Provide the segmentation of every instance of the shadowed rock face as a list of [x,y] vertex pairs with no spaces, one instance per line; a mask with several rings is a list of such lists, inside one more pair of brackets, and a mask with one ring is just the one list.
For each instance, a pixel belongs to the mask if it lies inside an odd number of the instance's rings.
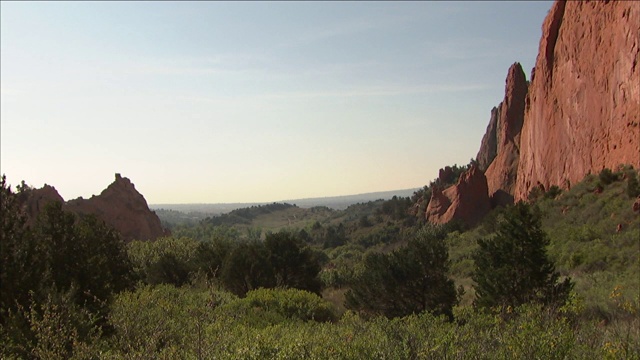
[[588,1],[555,2],[543,24],[543,33],[529,91],[524,122],[520,137],[520,151],[514,195],[516,200],[525,199],[532,187],[539,183],[548,188],[553,185],[564,187],[581,180],[586,174],[598,172],[604,168],[615,168],[622,163],[640,166],[640,50],[640,2],[628,1]]
[[155,213],[150,210],[145,199],[135,188],[134,184],[127,178],[116,174],[114,182],[110,185],[99,195],[86,200],[81,198],[67,202],[66,209],[81,214],[91,214],[95,215],[120,232],[124,240],[154,240],[163,235],[164,232],[159,219]]
[[488,195],[487,181],[481,170],[476,166],[472,166],[469,170],[462,174],[456,184],[442,191],[436,187],[433,191],[431,198],[426,210],[425,217],[430,223],[441,224],[446,223],[452,220],[458,220],[469,225],[477,223],[490,209],[490,201]]
[[[165,232],[157,215],[150,210],[145,199],[135,188],[128,178],[116,174],[115,181],[110,185],[98,196],[93,196],[89,199],[80,198],[69,201],[64,205],[64,209],[79,214],[93,214],[120,233],[125,241],[138,240],[154,240],[164,235]],[[64,200],[53,187],[46,185],[42,188],[30,190],[28,196],[24,201],[24,208],[31,222],[49,201],[65,202]]]
[[502,102],[491,110],[491,114],[490,121],[487,127],[485,134],[482,139],[480,148],[476,158],[480,170],[486,171],[489,166],[495,158],[497,154],[497,130],[501,107],[502,107]]
[[41,189],[32,189],[28,191],[28,196],[22,200],[23,204],[23,208],[27,216],[27,224],[32,225],[40,211],[50,202],[59,202],[64,203],[64,199],[59,194],[55,188],[49,185],[45,184]]

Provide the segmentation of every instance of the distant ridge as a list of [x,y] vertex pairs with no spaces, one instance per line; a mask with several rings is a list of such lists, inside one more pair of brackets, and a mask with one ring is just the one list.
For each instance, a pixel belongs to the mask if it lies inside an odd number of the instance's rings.
[[[309,208],[317,206],[324,206],[338,210],[342,210],[353,204],[378,200],[380,199],[385,200],[390,199],[394,196],[405,197],[411,196],[419,188],[408,189],[366,193],[350,195],[297,199],[274,201],[277,203],[285,203],[294,204],[302,208]],[[189,213],[190,212],[199,212],[214,215],[226,213],[236,209],[273,203],[274,202],[258,202],[254,203],[215,203],[209,204],[203,203],[181,204],[150,204],[150,208],[156,210],[161,209],[172,210]]]

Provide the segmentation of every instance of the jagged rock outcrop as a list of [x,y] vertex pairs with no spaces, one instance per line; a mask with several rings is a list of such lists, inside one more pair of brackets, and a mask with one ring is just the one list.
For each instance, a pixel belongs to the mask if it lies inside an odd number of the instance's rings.
[[126,241],[134,240],[153,240],[165,234],[158,216],[150,210],[145,199],[135,188],[134,184],[126,177],[116,174],[115,181],[97,196],[93,196],[89,199],[78,198],[67,202],[66,209],[80,214],[93,214],[118,231]]
[[45,184],[41,189],[30,188],[19,195],[27,220],[27,224],[33,224],[39,213],[43,210],[47,203],[54,201],[63,203],[63,209],[78,214],[93,214],[120,233],[125,241],[136,240],[154,240],[161,236],[169,234],[168,230],[164,230],[158,217],[154,212],[150,210],[145,199],[135,188],[129,179],[121,177],[120,174],[116,174],[116,180],[98,196],[94,196],[89,199],[80,198],[66,202],[64,200],[54,187]]
[[49,202],[57,202],[64,203],[64,199],[59,194],[55,188],[49,185],[45,184],[41,189],[30,189],[24,193],[24,198],[21,200],[23,208],[27,217],[27,224],[31,225],[34,223],[37,216]]
[[524,122],[520,137],[519,158],[514,194],[516,200],[526,199],[531,188],[539,183],[548,188],[553,185],[564,187],[579,181],[589,173],[596,173],[605,168],[615,169],[621,162],[640,167],[640,50],[640,3],[632,1],[573,1],[554,3],[543,24],[543,33],[526,103]]
[[490,209],[490,200],[488,194],[487,182],[483,172],[475,165],[461,175],[456,184],[442,191],[438,187],[434,187],[431,198],[425,213],[426,218],[430,223],[441,224],[446,223],[452,220],[459,220],[469,225],[477,223]]
[[482,139],[480,148],[476,157],[479,169],[485,172],[497,154],[497,130],[502,104],[501,102],[497,107],[492,108],[491,112],[490,121],[487,127],[485,134]]
[[505,96],[499,107],[497,125],[495,126],[496,156],[484,172],[487,180],[489,194],[493,205],[505,205],[513,202],[513,193],[516,180],[519,156],[519,148],[520,134],[524,120],[525,101],[527,94],[528,85],[523,69],[519,63],[514,63],[509,69],[505,85]]

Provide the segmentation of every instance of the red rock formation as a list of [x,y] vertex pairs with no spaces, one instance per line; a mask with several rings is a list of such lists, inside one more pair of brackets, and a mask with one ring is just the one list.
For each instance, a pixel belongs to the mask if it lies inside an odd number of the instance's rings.
[[427,220],[432,223],[441,224],[446,223],[452,220],[459,220],[470,225],[474,224],[484,216],[490,209],[490,201],[488,195],[487,181],[482,171],[476,166],[472,166],[470,169],[461,175],[456,184],[442,191],[436,187],[433,190],[432,195],[425,214]]
[[640,68],[638,64],[640,55],[640,3],[631,1],[573,1],[554,3],[543,24],[543,33],[526,103],[525,118],[520,137],[519,158],[514,194],[516,200],[526,199],[531,187],[539,182],[547,188],[553,185],[564,187],[581,180],[588,173],[596,173],[605,168],[613,169],[623,162],[640,168]]
[[41,189],[30,189],[25,193],[26,197],[22,201],[23,205],[22,205],[28,220],[26,224],[33,224],[37,216],[44,207],[50,202],[59,202],[64,203],[64,199],[62,198],[54,187],[45,184]]
[[519,63],[514,63],[509,69],[505,86],[505,96],[501,104],[496,129],[496,156],[488,167],[485,173],[487,180],[489,195],[492,199],[493,205],[505,205],[513,202],[513,195],[517,174],[518,165],[520,132],[523,126],[525,102],[528,86],[524,72]]
[[118,231],[126,241],[135,240],[153,240],[164,235],[160,220],[156,214],[148,208],[148,204],[144,198],[135,188],[134,184],[127,178],[116,174],[114,182],[110,185],[99,195],[86,200],[81,198],[69,201],[65,207],[69,210],[81,214],[93,214]]
[[451,220],[450,216],[445,218],[445,215],[451,206],[451,198],[443,193],[443,192],[438,186],[433,186],[431,197],[426,209],[425,215],[427,220],[433,223],[445,223]]
[[491,113],[490,121],[487,127],[485,134],[482,139],[480,148],[476,157],[479,169],[485,172],[497,154],[497,130],[502,104],[501,102],[497,107],[492,108]]

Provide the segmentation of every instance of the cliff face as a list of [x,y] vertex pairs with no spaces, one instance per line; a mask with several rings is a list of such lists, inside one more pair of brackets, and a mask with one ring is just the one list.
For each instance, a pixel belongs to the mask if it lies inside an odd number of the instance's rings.
[[566,187],[581,180],[586,174],[598,172],[604,168],[616,168],[621,162],[640,167],[640,70],[638,65],[640,52],[640,3],[629,1],[555,2],[543,24],[543,33],[528,95],[520,141],[517,175],[513,192],[516,200],[525,199],[531,188],[539,183],[546,188],[555,185]]
[[493,205],[503,205],[513,202],[514,187],[517,176],[520,134],[524,120],[525,101],[528,89],[528,84],[523,69],[519,63],[514,63],[509,69],[505,86],[505,96],[500,105],[496,130],[496,156],[487,168],[485,174],[487,179],[488,189]]
[[85,199],[80,198],[66,202],[66,209],[81,214],[93,214],[120,232],[124,240],[153,240],[165,234],[157,215],[149,209],[146,200],[136,189],[129,179],[116,174],[115,181],[104,190],[100,195]]
[[485,134],[482,139],[480,148],[476,157],[479,169],[485,172],[497,155],[497,130],[502,104],[501,102],[497,107],[492,108],[491,112],[490,121],[487,127]]
[[472,166],[469,170],[461,175],[456,184],[442,191],[436,187],[433,190],[432,195],[425,214],[427,220],[432,223],[439,224],[447,223],[452,220],[459,220],[470,225],[474,224],[484,216],[490,209],[490,201],[488,195],[487,181],[481,170],[476,166]]
[[65,203],[54,187],[47,185],[40,189],[32,189],[22,201],[25,212],[28,217],[28,223],[32,224],[38,214],[48,202],[55,201],[64,203],[64,209],[78,214],[93,214],[120,233],[125,241],[136,240],[154,240],[166,234],[157,215],[149,209],[146,200],[135,188],[129,179],[121,177],[120,174],[116,174],[116,180],[99,195],[86,199],[79,198]]
[[[528,84],[520,65],[516,63],[510,67],[506,80],[504,100],[491,113],[491,118],[476,159],[480,170],[485,170],[487,192],[493,206],[526,200],[532,187],[547,189],[554,185],[566,188],[584,178],[587,174],[600,172],[604,168],[616,169],[619,164],[629,164],[640,168],[640,33],[640,2],[624,1],[555,1],[544,21],[537,60]],[[430,222],[441,223],[456,218],[473,218],[468,215],[461,216],[469,207],[465,203],[478,202],[478,213],[484,213],[484,201],[478,193],[482,186],[475,186],[473,190],[462,190],[459,184],[443,191],[434,192],[426,214]]]

